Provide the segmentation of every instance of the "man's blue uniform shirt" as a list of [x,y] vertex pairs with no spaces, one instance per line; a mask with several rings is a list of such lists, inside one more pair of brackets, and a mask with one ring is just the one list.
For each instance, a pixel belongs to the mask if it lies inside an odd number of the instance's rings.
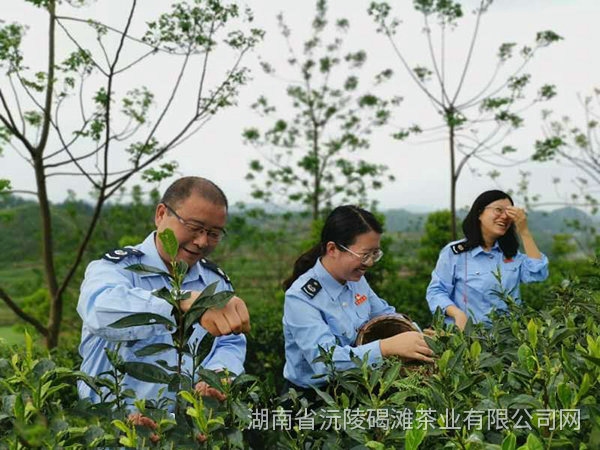
[[[355,366],[350,357],[350,351],[362,359],[367,352],[369,364],[380,361],[382,357],[378,340],[364,345],[353,347],[360,327],[371,318],[384,314],[395,314],[395,309],[373,292],[363,276],[358,282],[347,281],[344,285],[334,279],[318,260],[312,268],[300,276],[285,293],[283,324],[286,360],[284,371],[284,377],[296,386],[307,387],[326,383],[326,378],[312,379],[314,375],[326,373],[326,367],[322,362],[312,363],[319,355],[319,345],[327,350],[334,346],[333,360],[337,369],[344,370]],[[301,289],[311,278],[319,282],[321,288],[312,298]]]
[[[136,356],[135,352],[150,344],[163,343],[172,344],[171,332],[163,325],[138,326],[120,329],[107,326],[128,315],[142,312],[158,314],[174,321],[171,311],[173,307],[165,300],[152,296],[151,291],[165,287],[170,288],[169,281],[166,277],[156,274],[140,274],[124,269],[129,265],[139,263],[169,271],[159,255],[154,241],[155,233],[151,233],[142,244],[134,247],[145,254],[141,256],[129,256],[116,263],[102,259],[91,262],[87,268],[81,288],[77,310],[83,321],[81,342],[79,352],[83,359],[81,370],[89,375],[96,376],[103,372],[113,370],[106,356],[104,348],[113,349],[121,342],[120,354],[125,361],[153,363],[157,360],[164,360],[171,366],[176,366],[176,352],[172,351],[141,357]],[[225,368],[236,374],[242,373],[246,350],[246,337],[232,334],[215,338],[211,351],[201,364],[206,369],[216,370]],[[223,278],[197,262],[189,270],[184,280],[183,289],[201,291],[209,284],[218,281],[217,291],[232,290],[231,285]],[[158,399],[158,390],[165,387],[163,395],[173,397],[173,393],[167,392],[166,385],[144,382],[125,375],[123,389],[133,389],[137,398]],[[95,403],[100,401],[99,396],[80,380],[78,384],[79,396]],[[201,341],[208,332],[197,323],[189,342]],[[191,373],[192,361],[186,356],[184,360],[184,368]]]
[[[497,241],[489,252],[484,251],[481,246],[456,254],[452,251],[451,246],[464,240],[450,243],[441,250],[431,281],[427,289],[426,297],[432,314],[439,307],[445,313],[447,308],[452,305],[456,306],[472,318],[475,323],[481,322],[490,323],[488,315],[494,307],[498,310],[506,310],[507,306],[494,292],[499,290],[500,286],[493,273],[500,269],[503,288],[514,298],[520,300],[519,284],[546,280],[548,276],[548,258],[542,254],[542,259],[533,259],[524,254],[519,252],[511,259],[505,258]],[[446,318],[447,323],[454,320],[450,318]]]

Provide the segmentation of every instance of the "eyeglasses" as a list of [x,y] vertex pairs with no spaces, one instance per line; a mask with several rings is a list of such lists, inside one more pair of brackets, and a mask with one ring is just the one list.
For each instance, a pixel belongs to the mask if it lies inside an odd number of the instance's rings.
[[492,209],[493,214],[497,217],[501,216],[502,214],[506,212],[507,208],[508,207],[489,206],[488,206],[483,209]]
[[382,258],[384,253],[381,249],[377,249],[371,252],[360,254],[357,253],[340,244],[336,244],[341,248],[355,256],[361,259],[361,263],[366,264],[372,259],[373,263],[377,263]]
[[175,210],[165,203],[163,203],[169,212],[173,214],[182,225],[192,234],[195,239],[204,234],[206,234],[208,240],[214,243],[220,242],[227,234],[225,229],[221,229],[217,228],[209,229],[197,223],[193,223],[185,220],[176,213]]

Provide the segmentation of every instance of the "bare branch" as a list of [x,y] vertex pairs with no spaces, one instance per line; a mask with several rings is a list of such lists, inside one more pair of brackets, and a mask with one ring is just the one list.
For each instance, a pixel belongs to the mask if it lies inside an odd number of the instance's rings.
[[[446,91],[446,87],[442,76],[439,70],[433,47],[431,36],[431,30],[429,25],[428,18],[427,14],[423,14],[425,25],[425,31],[429,52],[436,76],[441,89],[442,105],[446,106],[446,101],[448,106],[452,104],[449,98]],[[442,54],[442,64],[444,63],[443,58],[444,58]]]
[[[63,30],[67,36],[75,45],[80,51],[85,52],[85,49],[79,45],[78,41],[74,38],[68,30],[61,22],[58,17],[56,17],[56,21],[58,24]],[[90,56],[92,55],[88,55],[90,59],[90,60],[93,64],[104,76],[108,76],[108,73]]]
[[49,35],[48,48],[47,81],[46,87],[45,104],[43,110],[43,117],[41,133],[38,143],[34,152],[41,156],[44,152],[49,135],[51,124],[51,111],[54,92],[55,74],[55,2],[50,2],[48,6],[48,12],[50,16],[48,37]]
[[119,34],[126,39],[142,44],[151,48],[153,52],[160,51],[172,55],[184,56],[186,53],[177,52],[169,49],[164,49],[159,47],[155,47],[150,44],[142,39],[134,37],[130,35],[125,32],[118,29],[96,21],[92,19],[83,19],[74,17],[64,16],[57,16],[57,20],[58,19],[65,21],[70,21],[84,23],[88,25],[91,23],[95,23],[101,25],[102,27]]
[[0,88],[0,99],[5,110],[8,118],[4,118],[4,115],[0,115],[0,117],[2,117],[4,123],[12,130],[18,131],[17,130],[17,126],[15,122],[7,102],[5,97],[4,94]]
[[115,75],[119,74],[129,69],[140,62],[147,57],[155,53],[156,53],[155,49],[152,49],[138,58],[134,60],[134,61],[120,69],[114,72]]
[[[207,72],[207,67],[208,59],[210,51],[207,48],[206,52],[205,52],[202,71],[200,79],[198,91],[197,100],[196,114],[200,113],[199,112],[199,107],[202,97],[206,72]],[[208,40],[210,42],[212,38],[214,27],[214,19],[211,23],[211,25]],[[186,58],[187,61],[187,55]]]
[[418,86],[437,107],[443,107],[444,105],[435,98],[421,82],[415,75],[402,54],[398,48],[388,28],[386,26],[385,29],[386,35],[392,46],[394,51],[409,74],[409,75]]
[[472,55],[477,37],[478,32],[482,15],[484,10],[483,8],[483,4],[485,0],[481,0],[479,10],[478,8],[475,27],[469,48],[468,54],[458,86],[452,101],[452,103],[456,102],[462,88],[469,67],[470,67]]
[[8,74],[8,78],[15,100],[20,119],[21,119],[22,126],[22,130],[21,130],[23,135],[26,135],[26,124],[20,103],[18,94],[15,87],[12,76],[11,74]]
[[0,297],[15,314],[23,320],[28,323],[32,325],[38,332],[44,336],[48,336],[48,330],[36,319],[21,309],[10,297],[1,287],[0,289]]

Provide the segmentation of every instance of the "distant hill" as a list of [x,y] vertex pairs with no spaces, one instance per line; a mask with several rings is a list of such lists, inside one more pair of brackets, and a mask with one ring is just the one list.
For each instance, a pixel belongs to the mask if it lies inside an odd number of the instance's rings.
[[[9,262],[27,259],[38,259],[40,254],[39,241],[39,213],[36,202],[11,196],[0,196],[0,262]],[[543,251],[547,252],[552,248],[553,235],[559,233],[571,233],[577,235],[567,223],[576,221],[583,227],[596,226],[600,229],[600,219],[576,208],[565,207],[550,211],[530,211],[528,215],[529,224],[537,243]],[[83,223],[92,214],[92,206],[84,202],[79,201],[70,204],[64,203],[53,205],[56,225],[55,233],[56,242],[60,242],[59,248],[70,251],[76,243],[72,238],[73,233],[79,232],[78,227],[73,225],[73,221]],[[412,233],[412,238],[418,238],[427,219],[428,213],[412,212],[406,209],[391,209],[382,211],[386,219],[385,227],[388,232]],[[107,217],[113,235],[110,239],[118,241],[121,236],[115,235],[125,232]],[[250,217],[248,222],[255,222],[267,227],[272,223],[270,218]],[[106,216],[112,208],[127,208],[127,205],[108,205],[102,216]],[[107,234],[106,225],[101,224],[96,234],[99,237]],[[243,212],[238,208],[233,207],[231,212],[232,216]],[[297,220],[308,222],[309,218],[298,214]],[[459,214],[459,224],[466,213],[464,209]],[[587,245],[584,239],[577,239],[583,246]],[[149,221],[147,227],[153,226]],[[153,209],[149,205],[145,208]]]
[[422,230],[427,217],[428,213],[417,213],[411,212],[405,209],[392,209],[383,211],[386,220],[385,225],[386,231],[393,232],[418,232]]
[[[583,225],[596,225],[600,226],[600,222],[599,218],[592,216],[581,210],[571,207],[565,207],[551,211],[541,211],[533,210],[528,213],[528,220],[531,229],[546,232],[551,232],[552,234],[573,231],[568,227],[567,222],[576,220]],[[405,209],[391,209],[382,211],[386,218],[386,230],[392,232],[421,231],[429,213],[417,213],[411,212]],[[467,211],[462,210],[457,213],[461,221]]]

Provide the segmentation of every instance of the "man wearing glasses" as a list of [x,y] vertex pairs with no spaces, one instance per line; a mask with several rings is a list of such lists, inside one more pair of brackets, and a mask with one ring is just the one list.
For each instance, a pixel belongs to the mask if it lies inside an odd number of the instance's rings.
[[[227,199],[222,190],[209,180],[198,177],[184,177],[173,183],[166,191],[155,212],[156,232],[151,233],[141,244],[111,251],[88,266],[81,288],[77,310],[83,321],[81,342],[79,351],[83,359],[81,370],[93,377],[113,369],[103,349],[115,349],[121,344],[119,352],[123,360],[156,364],[156,360],[164,360],[170,366],[176,366],[176,355],[173,351],[147,356],[136,356],[135,352],[151,344],[165,343],[172,344],[171,333],[164,325],[150,325],[119,329],[107,326],[121,318],[134,313],[147,312],[171,318],[172,305],[152,295],[152,291],[170,286],[167,278],[159,274],[137,274],[124,268],[137,263],[157,267],[169,272],[170,259],[157,235],[168,227],[173,231],[180,245],[176,260],[187,262],[189,269],[182,288],[191,292],[191,297],[180,304],[185,312],[199,293],[208,285],[218,281],[217,291],[232,290],[230,280],[220,268],[206,259],[226,234],[225,228],[228,211]],[[216,337],[210,352],[201,364],[206,369],[221,371],[225,369],[234,374],[242,374],[246,350],[246,337],[242,334],[250,329],[248,310],[243,300],[234,296],[222,310],[210,309],[203,315],[189,342],[200,342],[208,333]],[[168,392],[166,385],[144,382],[126,375],[122,389],[132,389],[138,399],[158,400],[162,388],[163,396],[173,397],[174,393]],[[79,381],[79,395],[95,403],[104,400],[85,384]],[[192,361],[185,359],[185,368],[191,372]]]

